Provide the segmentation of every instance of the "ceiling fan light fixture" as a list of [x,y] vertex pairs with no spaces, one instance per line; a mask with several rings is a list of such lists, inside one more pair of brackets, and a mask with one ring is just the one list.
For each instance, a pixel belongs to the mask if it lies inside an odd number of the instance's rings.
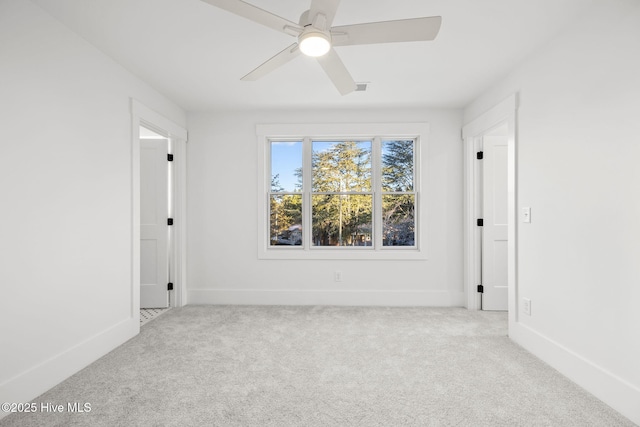
[[328,35],[319,31],[310,31],[302,34],[299,39],[299,47],[301,52],[307,56],[318,57],[325,55],[331,49],[331,43]]

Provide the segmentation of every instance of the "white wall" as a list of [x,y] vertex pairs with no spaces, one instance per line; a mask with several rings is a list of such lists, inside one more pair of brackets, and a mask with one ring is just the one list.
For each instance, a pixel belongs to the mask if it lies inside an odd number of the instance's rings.
[[[268,111],[248,113],[189,114],[188,172],[189,262],[189,303],[308,304],[463,305],[462,252],[462,146],[460,138],[461,110],[365,111],[335,111]],[[397,261],[257,260],[257,165],[258,146],[255,125],[261,123],[402,122],[429,122],[430,132],[427,149],[430,162],[423,166],[423,196],[428,197],[428,261]],[[333,275],[336,270],[342,271],[343,281],[336,284]],[[223,204],[221,199],[234,200],[230,207]]]
[[518,129],[518,211],[527,206],[532,208],[532,224],[518,223],[518,297],[532,300],[532,316],[519,315],[519,320],[510,327],[510,335],[517,341],[640,425],[640,53],[640,3],[635,0],[612,0],[591,16],[584,16],[557,39],[465,109],[465,124],[513,92],[519,92]]
[[30,2],[19,0],[1,0],[0,5],[0,124],[2,145],[0,235],[0,260],[2,308],[0,312],[0,402],[27,402],[137,333],[137,326],[132,308],[132,224],[131,127],[130,96],[184,126],[185,113]]

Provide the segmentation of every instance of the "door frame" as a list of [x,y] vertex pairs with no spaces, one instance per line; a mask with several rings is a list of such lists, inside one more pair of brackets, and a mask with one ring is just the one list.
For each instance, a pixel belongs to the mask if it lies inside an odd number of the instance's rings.
[[131,98],[132,128],[131,126],[132,168],[132,231],[131,235],[132,261],[131,315],[139,326],[140,306],[140,158],[140,126],[146,127],[161,135],[169,138],[172,142],[174,158],[173,163],[173,205],[174,209],[173,244],[169,260],[174,283],[173,298],[170,298],[170,307],[180,307],[186,305],[187,286],[186,273],[187,258],[186,249],[186,145],[188,138],[187,130],[147,107],[136,99]]
[[480,273],[480,231],[475,223],[480,211],[479,185],[481,181],[479,164],[476,158],[476,152],[482,137],[493,129],[506,123],[508,128],[508,174],[507,178],[508,192],[508,258],[507,262],[508,274],[508,301],[509,323],[517,320],[517,205],[517,128],[516,117],[518,105],[517,94],[513,94],[462,128],[464,162],[464,283],[466,295],[466,307],[470,310],[478,310],[480,306],[480,296],[476,289],[481,280]]

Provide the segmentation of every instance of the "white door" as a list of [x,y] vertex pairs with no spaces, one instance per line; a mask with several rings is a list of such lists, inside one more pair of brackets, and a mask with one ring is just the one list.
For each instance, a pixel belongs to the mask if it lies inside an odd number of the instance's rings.
[[161,308],[168,307],[169,300],[168,284],[169,280],[169,263],[168,242],[169,238],[168,213],[168,163],[167,159],[168,143],[166,139],[140,139],[140,215],[141,219],[140,270],[140,308]]
[[489,134],[482,137],[483,150],[482,171],[483,210],[482,245],[482,283],[483,287],[482,310],[507,310],[508,306],[507,246],[508,238],[508,190],[507,186],[508,148],[508,137],[498,130],[498,135]]

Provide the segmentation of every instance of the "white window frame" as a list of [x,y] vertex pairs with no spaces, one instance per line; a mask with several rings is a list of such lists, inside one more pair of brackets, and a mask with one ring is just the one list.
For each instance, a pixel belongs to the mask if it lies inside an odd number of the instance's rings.
[[[427,216],[425,188],[422,177],[427,164],[427,142],[429,127],[428,123],[359,123],[355,124],[256,124],[258,148],[258,258],[281,260],[291,259],[348,260],[427,260]],[[302,246],[286,247],[270,247],[269,220],[270,164],[270,156],[269,143],[280,140],[342,140],[346,139],[361,140],[371,140],[414,139],[414,186],[416,209],[416,246],[411,247],[393,246],[382,246],[381,232],[373,233],[381,243],[372,247],[314,247],[308,242]],[[303,192],[303,233],[310,229],[310,192]],[[311,157],[305,150],[311,150],[311,143],[303,144],[303,169],[304,179],[308,184],[311,179],[311,164],[307,165]],[[382,219],[380,209],[374,209],[374,227],[381,228]],[[372,180],[379,180],[379,165],[372,165]],[[372,144],[372,150],[380,150],[380,144]],[[379,153],[374,153],[373,159],[380,158]],[[377,197],[374,193],[374,204]]]

